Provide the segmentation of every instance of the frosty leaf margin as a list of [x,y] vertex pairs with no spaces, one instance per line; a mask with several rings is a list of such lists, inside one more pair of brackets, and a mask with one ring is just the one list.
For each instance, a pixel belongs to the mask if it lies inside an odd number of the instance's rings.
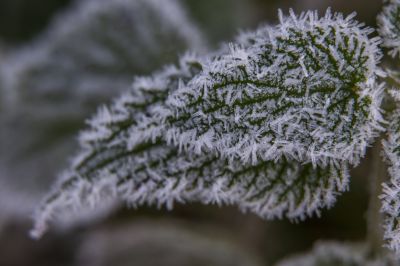
[[111,107],[103,107],[89,123],[90,128],[80,136],[82,151],[37,211],[32,236],[40,237],[47,228],[50,221],[59,218],[69,210],[99,204],[103,199],[118,197],[134,207],[146,204],[166,205],[170,209],[174,202],[199,201],[204,203],[233,204],[267,219],[287,217],[291,219],[301,219],[319,212],[321,208],[332,206],[337,195],[348,188],[348,167],[357,165],[366,148],[383,129],[380,108],[383,87],[376,80],[382,73],[377,66],[381,57],[377,38],[368,39],[371,30],[353,20],[354,15],[344,17],[340,14],[332,14],[329,9],[322,18],[315,12],[306,12],[297,16],[291,11],[287,18],[280,13],[280,24],[275,27],[265,27],[245,35],[243,43],[232,44],[225,50],[211,57],[200,58],[190,54],[183,57],[178,67],[170,66],[150,77],[137,78],[131,90],[115,101]]

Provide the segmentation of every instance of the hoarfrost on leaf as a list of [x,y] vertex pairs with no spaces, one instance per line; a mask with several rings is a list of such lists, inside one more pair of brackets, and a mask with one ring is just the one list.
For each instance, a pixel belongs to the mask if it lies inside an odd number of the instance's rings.
[[[81,0],[77,0],[65,11],[55,17],[48,29],[35,40],[1,56],[0,69],[0,101],[1,111],[0,118],[1,126],[0,173],[1,177],[0,208],[4,213],[26,215],[38,201],[59,168],[63,167],[67,157],[75,148],[73,137],[82,126],[85,118],[94,111],[97,105],[116,95],[131,84],[135,74],[146,74],[168,62],[177,60],[177,54],[188,49],[201,49],[205,47],[204,40],[199,31],[189,19],[177,1],[173,0]],[[19,199],[25,199],[18,209],[6,195],[15,193]]]
[[400,0],[388,0],[382,11],[378,17],[379,33],[383,40],[383,46],[389,49],[389,53],[393,58],[399,53],[400,45]]
[[380,197],[382,201],[382,205],[381,209],[384,215],[384,238],[386,242],[386,246],[398,254],[400,254],[400,228],[399,224],[400,210],[400,126],[400,113],[398,109],[389,117],[390,124],[388,130],[388,139],[383,142],[385,158],[389,166],[388,171],[391,178],[383,184],[383,193]]
[[346,18],[339,14],[331,14],[328,9],[325,16],[320,18],[315,12],[302,13],[299,17],[292,13],[289,17],[280,16],[280,24],[275,28],[267,28],[264,35],[254,35],[252,46],[244,47],[232,45],[231,52],[210,60],[203,67],[203,71],[184,86],[182,86],[168,97],[166,107],[169,111],[159,115],[170,126],[166,133],[168,142],[195,153],[210,152],[229,159],[238,159],[245,163],[255,164],[262,161],[274,160],[284,157],[324,167],[329,164],[345,161],[355,166],[365,153],[366,148],[382,129],[380,123],[382,119],[379,107],[383,90],[377,81],[378,65],[381,55],[378,48],[379,38],[367,38],[371,30],[352,20],[353,15]]
[[132,89],[114,101],[110,107],[102,107],[88,123],[90,127],[79,136],[82,150],[37,211],[32,236],[39,237],[47,228],[50,221],[60,219],[72,209],[89,207],[101,203],[103,198],[119,197],[135,207],[145,204],[172,207],[175,202],[199,201],[203,203],[234,204],[244,211],[250,211],[264,218],[279,218],[302,219],[318,212],[323,208],[332,206],[338,194],[348,188],[348,166],[357,164],[367,146],[382,128],[379,108],[382,90],[376,80],[377,66],[380,56],[377,47],[378,39],[368,39],[369,30],[352,20],[353,16],[346,17],[328,12],[320,19],[315,12],[304,13],[297,17],[292,11],[290,17],[280,16],[282,22],[276,27],[264,27],[240,37],[239,44],[231,44],[211,57],[199,57],[190,53],[182,57],[178,66],[169,66],[149,77],[136,77]]

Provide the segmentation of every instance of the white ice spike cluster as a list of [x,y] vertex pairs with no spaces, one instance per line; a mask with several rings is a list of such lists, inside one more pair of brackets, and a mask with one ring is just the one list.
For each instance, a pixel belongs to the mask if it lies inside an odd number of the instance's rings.
[[167,133],[167,141],[184,149],[194,151],[197,155],[203,151],[212,152],[229,159],[239,159],[244,163],[254,163],[278,159],[282,157],[323,166],[343,160],[356,165],[369,143],[376,134],[382,128],[379,123],[382,119],[379,108],[382,91],[376,81],[378,72],[377,65],[381,56],[377,46],[378,38],[368,39],[367,35],[372,31],[363,28],[349,17],[344,18],[340,15],[331,15],[328,10],[325,17],[319,18],[316,13],[308,12],[296,17],[292,12],[290,17],[280,16],[280,24],[276,28],[254,38],[254,44],[248,47],[243,47],[232,45],[231,52],[209,61],[203,68],[203,72],[196,76],[187,84],[181,86],[167,100],[168,112],[163,112],[164,120],[171,126]]
[[383,46],[389,49],[389,53],[393,58],[399,53],[400,49],[400,0],[388,0],[382,11],[378,17],[379,33],[382,38],[383,42]]
[[[118,95],[132,83],[134,75],[148,74],[168,63],[177,61],[180,54],[189,49],[206,49],[205,40],[199,30],[186,14],[177,0],[75,0],[51,21],[48,28],[32,41],[0,55],[0,122],[1,126],[0,153],[0,212],[5,216],[17,216],[27,217],[34,207],[38,203],[59,169],[66,166],[67,157],[75,148],[75,137],[87,117],[95,111],[97,106]],[[9,194],[19,198],[21,202],[17,203]]]
[[[396,104],[391,109],[388,118],[389,123],[387,133],[387,139],[383,141],[384,153],[384,157],[388,165],[389,180],[383,183],[383,192],[380,198],[382,202],[381,210],[384,216],[383,224],[385,245],[395,253],[400,259],[400,107],[399,103],[400,99],[399,87],[400,83],[398,65],[397,63],[397,68],[392,68],[387,70],[388,76],[388,83],[395,86],[387,90]],[[387,0],[381,13],[378,17],[379,33],[383,40],[383,46],[389,49],[388,54],[394,57],[398,56],[400,49],[400,0]]]
[[388,139],[383,142],[385,158],[389,166],[388,171],[391,178],[383,184],[383,194],[381,195],[382,207],[381,209],[384,215],[384,237],[386,241],[386,245],[400,256],[400,219],[399,221],[400,213],[400,113],[397,109],[389,118],[390,123],[388,131]]
[[338,194],[348,187],[348,167],[356,165],[368,145],[381,129],[380,105],[382,90],[376,79],[379,72],[377,64],[381,56],[377,49],[378,39],[368,39],[370,30],[353,20],[353,15],[346,18],[339,14],[331,14],[329,10],[320,19],[315,12],[302,13],[299,17],[290,12],[290,17],[280,16],[280,24],[275,27],[264,27],[253,33],[247,33],[240,44],[230,44],[228,49],[210,57],[199,57],[189,54],[182,57],[178,66],[169,66],[149,77],[136,78],[132,89],[119,98],[109,107],[103,107],[89,123],[90,128],[80,135],[82,150],[38,210],[32,235],[38,237],[46,230],[51,220],[62,218],[68,211],[101,203],[103,198],[116,197],[133,206],[147,204],[164,205],[171,208],[175,202],[199,201],[203,203],[234,204],[244,211],[250,211],[266,219],[278,218],[303,219],[333,205]]

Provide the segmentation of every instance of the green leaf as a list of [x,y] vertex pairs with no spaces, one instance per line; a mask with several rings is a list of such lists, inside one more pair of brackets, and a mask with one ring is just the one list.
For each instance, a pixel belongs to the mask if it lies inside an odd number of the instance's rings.
[[370,31],[348,17],[337,14],[332,15],[329,11],[320,19],[315,12],[307,12],[298,16],[282,17],[278,27],[263,27],[252,33],[239,37],[239,42],[208,57],[183,56],[178,67],[169,66],[147,78],[136,78],[132,89],[113,102],[112,106],[100,108],[96,116],[87,122],[91,128],[80,135],[82,150],[37,211],[33,236],[39,237],[53,219],[63,220],[70,210],[87,208],[116,198],[121,199],[136,207],[145,204],[165,205],[170,209],[175,202],[199,201],[203,203],[234,204],[244,211],[250,211],[264,218],[279,218],[302,219],[332,205],[337,195],[348,187],[348,165],[356,165],[375,136],[382,130],[380,108],[382,88],[376,81],[379,70],[376,65],[381,57],[377,47],[378,40],[367,38]]
[[[58,169],[66,166],[67,156],[76,149],[74,136],[84,124],[84,119],[95,110],[97,106],[129,87],[133,80],[133,75],[147,74],[168,62],[178,61],[178,54],[188,49],[205,49],[205,42],[201,34],[186,15],[179,2],[172,0],[79,0],[55,17],[51,24],[37,39],[1,56],[0,73],[1,138],[0,161],[0,210],[5,213],[27,216],[54,178]],[[14,199],[7,196],[14,193],[21,199],[20,208],[15,208]]]

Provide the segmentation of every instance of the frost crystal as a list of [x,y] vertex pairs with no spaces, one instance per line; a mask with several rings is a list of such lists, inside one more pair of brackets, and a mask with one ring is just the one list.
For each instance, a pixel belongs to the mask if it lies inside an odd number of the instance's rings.
[[385,217],[384,224],[384,238],[385,238],[387,247],[391,249],[400,255],[400,227],[399,223],[400,211],[400,141],[400,113],[398,109],[390,116],[390,125],[388,131],[388,140],[383,142],[386,161],[389,165],[388,171],[390,175],[390,180],[383,184],[383,194],[381,195],[382,205],[382,211]]
[[[147,74],[169,61],[176,61],[178,53],[190,49],[199,49],[205,46],[200,33],[188,18],[177,1],[173,0],[77,0],[64,12],[56,17],[49,27],[39,38],[24,46],[1,56],[0,73],[0,122],[1,126],[0,161],[0,209],[2,213],[27,215],[38,201],[59,168],[63,167],[67,156],[75,149],[74,136],[82,126],[85,118],[94,111],[96,106],[125,89],[131,84],[135,74]],[[8,197],[10,193],[25,201],[16,208],[13,200]]]
[[168,111],[161,114],[164,121],[170,125],[166,136],[168,141],[185,149],[194,151],[198,154],[202,151],[215,153],[230,159],[238,158],[245,163],[250,162],[255,164],[261,161],[275,160],[283,156],[288,158],[323,166],[343,160],[356,165],[371,140],[382,127],[378,123],[382,120],[379,108],[382,92],[377,83],[377,64],[381,56],[377,47],[378,39],[367,39],[371,30],[363,28],[350,17],[344,18],[340,15],[331,15],[329,10],[324,17],[318,18],[316,13],[308,12],[296,17],[293,13],[287,18],[280,16],[281,23],[277,28],[269,30],[263,36],[255,36],[253,45],[247,47],[231,46],[231,52],[216,58],[205,65],[203,71],[168,97],[167,102]]
[[389,0],[378,17],[379,33],[383,40],[383,46],[390,49],[389,54],[394,57],[399,53],[400,43],[400,0]]
[[201,58],[189,54],[181,58],[179,67],[169,66],[150,77],[137,77],[132,89],[115,101],[111,107],[100,108],[96,116],[89,121],[90,129],[81,134],[80,139],[83,151],[77,155],[71,167],[38,209],[33,236],[38,237],[45,231],[50,221],[63,215],[69,209],[94,206],[105,198],[118,197],[133,206],[145,204],[165,205],[170,209],[175,202],[199,201],[205,203],[234,204],[244,211],[251,211],[264,218],[280,218],[301,219],[333,204],[337,195],[348,187],[348,166],[357,164],[366,147],[380,129],[381,117],[379,107],[382,91],[376,81],[376,65],[380,57],[377,48],[377,39],[368,39],[369,29],[365,29],[350,17],[344,18],[338,14],[332,15],[329,11],[320,19],[315,12],[308,12],[296,17],[292,12],[290,17],[280,16],[281,22],[276,28],[264,27],[253,33],[241,35],[239,44],[233,44],[213,57]]

